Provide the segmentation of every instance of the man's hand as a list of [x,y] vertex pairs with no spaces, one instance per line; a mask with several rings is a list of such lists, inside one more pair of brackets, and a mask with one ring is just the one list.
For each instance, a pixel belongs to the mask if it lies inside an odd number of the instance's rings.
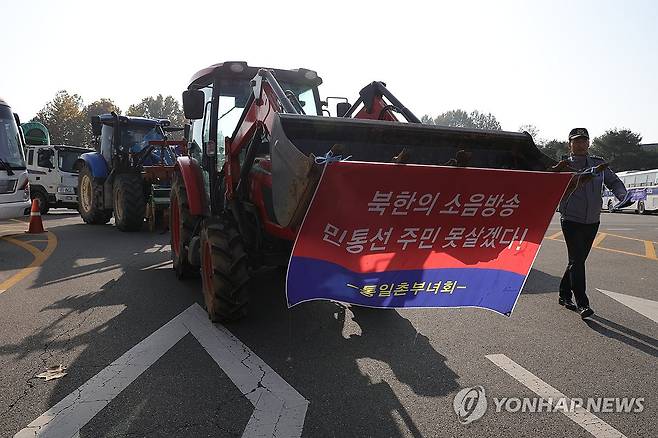
[[597,174],[602,172],[609,167],[609,163],[605,162],[598,165],[594,168],[595,173],[597,173]]
[[554,172],[577,172],[577,170],[571,167],[568,160],[561,160],[557,165],[550,167],[550,170]]

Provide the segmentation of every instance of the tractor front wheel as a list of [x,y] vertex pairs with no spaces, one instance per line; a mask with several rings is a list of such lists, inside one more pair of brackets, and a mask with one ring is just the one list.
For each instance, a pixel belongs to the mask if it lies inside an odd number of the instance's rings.
[[85,165],[80,169],[78,181],[78,210],[84,222],[90,224],[105,224],[112,218],[112,210],[105,210],[100,207],[102,201],[103,191],[103,184],[94,177],[89,167]]
[[146,206],[143,183],[141,176],[137,174],[121,174],[116,176],[114,183],[113,190],[114,209],[115,225],[122,231],[138,231],[143,227]]
[[247,257],[241,237],[231,218],[227,214],[205,222],[201,231],[201,253],[203,293],[206,306],[210,319],[214,322],[229,322],[238,320],[246,316],[248,300],[248,293],[247,284],[249,279],[247,264]]
[[194,231],[195,222],[194,217],[190,214],[187,194],[183,179],[179,173],[174,173],[170,195],[170,201],[169,226],[171,234],[172,259],[174,269],[178,278],[182,279],[193,276],[198,273],[198,269],[188,262],[188,247]]

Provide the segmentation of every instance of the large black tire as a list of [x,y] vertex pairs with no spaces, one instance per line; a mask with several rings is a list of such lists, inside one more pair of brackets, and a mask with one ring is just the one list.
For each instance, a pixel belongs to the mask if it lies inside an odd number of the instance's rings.
[[41,215],[45,215],[49,211],[48,198],[46,193],[42,189],[38,189],[31,192],[31,200],[37,199],[39,203],[39,207]]
[[246,316],[249,297],[247,285],[249,279],[247,263],[247,257],[240,234],[228,214],[213,220],[204,222],[201,232],[201,245],[202,279],[204,298],[208,315],[213,322],[229,322],[236,321]]
[[113,187],[113,194],[115,225],[122,231],[138,231],[142,228],[144,221],[146,205],[143,182],[140,174],[121,174],[116,176]]
[[194,232],[195,222],[194,217],[190,214],[187,193],[183,180],[180,173],[175,173],[173,177],[172,186],[170,193],[170,203],[169,226],[171,237],[172,259],[174,269],[178,278],[182,279],[198,275],[199,269],[189,263],[188,254],[189,244]]
[[98,179],[94,178],[88,166],[84,165],[80,170],[78,180],[78,210],[84,222],[90,224],[105,224],[112,218],[112,210],[106,210],[99,208],[102,203],[103,191],[103,185]]
[[647,213],[644,202],[642,201],[638,201],[637,206],[637,213],[643,215],[647,214]]

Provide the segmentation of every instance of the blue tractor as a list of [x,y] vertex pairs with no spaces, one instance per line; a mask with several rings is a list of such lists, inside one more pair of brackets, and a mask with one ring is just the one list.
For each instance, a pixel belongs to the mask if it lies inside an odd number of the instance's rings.
[[116,227],[123,231],[137,231],[142,228],[145,218],[153,224],[162,217],[169,204],[170,182],[177,156],[185,152],[185,141],[168,141],[165,132],[179,131],[184,128],[171,128],[168,120],[122,116],[113,112],[92,117],[91,121],[96,151],[83,154],[75,165],[79,173],[78,182],[78,209],[83,220],[89,224],[106,224],[114,215]]

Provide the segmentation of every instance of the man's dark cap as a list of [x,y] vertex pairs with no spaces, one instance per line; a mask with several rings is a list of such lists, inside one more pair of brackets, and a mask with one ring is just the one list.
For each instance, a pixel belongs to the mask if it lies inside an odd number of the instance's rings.
[[572,140],[579,137],[585,137],[589,139],[589,135],[587,129],[585,128],[573,128],[569,133],[569,140]]

